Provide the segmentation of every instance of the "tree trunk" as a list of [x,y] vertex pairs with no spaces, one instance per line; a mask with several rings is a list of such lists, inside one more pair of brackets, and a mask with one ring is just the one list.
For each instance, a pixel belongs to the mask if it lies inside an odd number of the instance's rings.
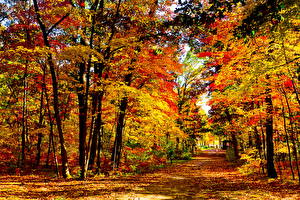
[[104,92],[101,92],[97,94],[96,98],[98,99],[97,102],[98,102],[97,109],[97,113],[95,121],[95,126],[93,131],[92,140],[91,146],[90,153],[89,165],[92,170],[94,163],[96,155],[96,152],[98,148],[98,144],[99,146],[101,142],[101,135],[102,119],[102,111],[101,113],[102,107],[102,102],[104,94]]
[[[235,159],[239,159],[239,156],[238,143],[235,133],[231,132],[230,134],[232,142],[232,144],[234,152]],[[225,113],[227,117],[228,122],[231,123],[232,121],[232,117],[227,108],[225,111]]]
[[27,86],[28,88],[27,81],[27,65],[26,65],[24,74],[23,83],[23,97],[22,114],[22,127],[21,144],[21,167],[24,168],[25,168],[26,158],[26,145],[27,127]]
[[251,133],[249,133],[248,138],[248,146],[249,148],[253,147],[253,142]]
[[99,174],[101,170],[101,157],[102,143],[101,139],[103,138],[104,130],[103,131],[103,126],[101,126],[101,131],[98,139],[97,154],[97,163],[96,161],[97,167],[97,171],[96,169],[97,174]]
[[120,109],[117,123],[116,134],[115,139],[114,146],[111,159],[113,162],[113,168],[118,168],[120,163],[121,156],[122,142],[123,133],[126,110],[128,102],[128,98],[126,97],[124,97],[121,101],[119,108]]
[[[88,170],[89,152],[89,147],[90,146],[86,147],[87,127],[88,104],[89,91],[90,85],[90,69],[92,64],[91,57],[90,55],[87,65],[87,70],[85,70],[85,63],[80,63],[79,66],[79,82],[81,86],[78,89],[79,111],[79,164],[81,168],[81,172],[80,177],[82,180],[86,178],[87,168]],[[93,45],[95,25],[95,15],[92,16],[91,31],[89,43],[89,47],[93,50]],[[91,10],[95,12],[97,9],[100,0],[96,0],[93,5],[92,4]],[[82,39],[81,38],[81,43],[84,43]],[[85,81],[84,78],[84,74],[85,76]],[[84,84],[85,86],[85,91],[84,88]],[[84,2],[83,0],[82,3]]]
[[[113,168],[118,168],[120,163],[121,156],[122,142],[123,133],[126,111],[128,102],[128,98],[127,97],[123,97],[119,106],[119,113],[117,121],[116,133],[115,137],[114,146],[111,158],[111,161],[113,161]],[[130,86],[131,82],[132,74],[130,73],[125,76],[125,79],[124,79],[127,86]]]
[[239,159],[239,156],[238,143],[236,136],[234,133],[231,133],[231,138],[234,151],[234,153],[235,159]]
[[55,170],[58,178],[59,176],[60,178],[58,163],[56,152],[54,136],[53,123],[52,117],[50,109],[50,102],[45,82],[44,83],[45,94],[46,102],[46,107],[49,120],[50,129],[49,136],[49,144],[47,160],[46,164],[48,167],[49,161],[49,156],[52,148],[53,153],[53,157],[55,166]]
[[[58,93],[58,84],[55,69],[55,67],[51,53],[49,53],[47,59],[47,60],[50,70],[52,81],[52,87],[54,99],[53,98],[53,103],[54,109],[57,128],[59,136],[62,162],[62,174],[64,178],[68,178],[71,177],[69,172],[68,161],[67,152],[65,146],[64,133],[63,135],[62,124],[60,114],[59,104]],[[33,0],[35,12],[35,14],[37,18],[38,23],[41,29],[45,46],[49,47],[50,48],[51,46],[48,39],[48,30],[47,30],[45,25],[42,21],[42,17],[41,17],[38,5],[37,0]],[[69,15],[70,14],[68,14],[61,18],[60,22]]]
[[80,86],[77,89],[78,100],[79,112],[79,163],[81,170],[80,174],[80,178],[83,179],[86,177],[86,164],[85,166],[86,160],[86,148],[85,143],[86,145],[87,127],[87,123],[86,125],[87,119],[87,104],[86,91],[84,90],[85,80],[84,82],[85,68],[85,63],[80,63],[79,66],[79,82]]
[[289,115],[289,119],[291,130],[291,139],[293,146],[292,146],[295,159],[296,163],[296,168],[298,176],[299,184],[300,182],[300,171],[298,162],[298,158],[297,145],[296,143],[297,137],[295,136],[294,125],[292,117],[292,113],[288,99],[286,92],[283,87],[282,89],[288,110]]
[[52,60],[52,55],[50,54],[48,58],[48,62],[50,67],[50,70],[52,78],[52,85],[54,98],[53,101],[54,111],[56,122],[57,127],[60,141],[60,145],[62,164],[62,174],[64,178],[69,178],[71,177],[69,172],[68,161],[67,152],[65,146],[64,133],[63,135],[62,124],[59,109],[58,89],[58,85],[53,61]]
[[[101,91],[97,91],[93,96],[93,103],[96,105],[93,105],[93,110],[95,110],[94,113],[96,112],[96,118],[94,124],[94,128],[92,132],[92,137],[90,149],[89,164],[90,169],[92,169],[94,164],[95,159],[97,150],[99,145],[101,145],[101,133],[100,135],[102,124],[103,126],[102,117],[102,103],[104,95],[104,91],[103,90]],[[102,63],[97,63],[99,64],[95,64],[94,69],[95,67],[95,72],[98,76],[100,79],[102,76],[104,68],[104,64]],[[97,86],[100,87],[101,85],[101,83],[97,83]]]
[[266,126],[266,139],[267,157],[267,169],[268,177],[272,178],[276,178],[277,176],[276,170],[274,164],[274,152],[273,133],[273,106],[271,94],[270,95],[271,91],[269,88],[266,91],[266,96],[265,101],[267,106],[266,110],[267,114],[265,128]]
[[289,137],[287,129],[286,119],[285,115],[285,111],[283,101],[282,103],[282,115],[284,122],[284,128],[285,136],[287,144],[288,151],[288,155],[290,168],[292,175],[293,181],[295,178],[295,177],[292,164],[291,149],[290,151]]
[[93,147],[92,148],[93,144],[95,146],[93,143],[94,137],[93,135],[96,124],[95,125],[96,118],[95,116],[97,108],[98,101],[97,96],[97,92],[92,95],[92,106],[91,115],[92,115],[90,127],[88,143],[87,147],[88,151],[86,153],[86,159],[88,162],[88,169],[92,170],[93,168],[93,164],[91,164],[90,159],[91,161],[91,157],[96,157],[92,155]]
[[[259,133],[256,126],[255,128],[254,126],[255,139],[256,149],[257,149],[259,153],[259,157],[261,161],[263,160],[262,151],[262,143]],[[262,173],[264,174],[265,173],[264,170],[264,165],[261,165],[262,169]]]
[[40,163],[41,153],[41,147],[43,135],[40,131],[40,133],[38,133],[37,149],[36,162],[36,167],[39,167]]
[[[44,68],[43,78],[42,89],[41,93],[40,104],[39,117],[38,128],[42,128],[43,126],[44,117],[43,113],[44,105],[44,86],[45,74],[45,70]],[[38,135],[37,149],[36,162],[36,167],[38,167],[40,163],[41,151],[41,147],[43,135],[42,132],[39,132]]]

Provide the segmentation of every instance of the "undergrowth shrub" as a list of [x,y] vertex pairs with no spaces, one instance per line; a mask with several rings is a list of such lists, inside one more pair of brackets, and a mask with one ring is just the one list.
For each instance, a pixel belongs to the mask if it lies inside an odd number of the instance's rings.
[[162,167],[166,162],[166,153],[160,146],[156,145],[155,145],[150,148],[145,148],[139,147],[133,148],[126,146],[124,149],[124,158],[125,156],[124,162],[120,170],[127,173],[140,173],[153,170]]
[[183,160],[191,160],[192,158],[192,154],[189,152],[182,152],[180,156],[180,159]]
[[259,172],[260,168],[262,165],[263,164],[261,159],[259,157],[257,149],[253,148],[248,148],[250,149],[246,149],[244,153],[242,154],[240,159],[244,161],[244,164],[240,167],[237,169],[243,174],[248,175],[252,174],[257,173]]
[[192,159],[192,154],[188,150],[184,150],[176,149],[176,147],[173,142],[172,144],[171,141],[166,147],[167,156],[168,160],[172,161],[173,160],[188,160]]

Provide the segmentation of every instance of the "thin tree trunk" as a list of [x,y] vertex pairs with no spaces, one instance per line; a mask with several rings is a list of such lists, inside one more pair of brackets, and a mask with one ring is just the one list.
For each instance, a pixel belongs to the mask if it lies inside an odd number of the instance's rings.
[[92,106],[91,115],[92,115],[90,128],[88,141],[87,148],[89,151],[86,152],[86,158],[88,162],[88,169],[92,170],[93,169],[93,165],[92,167],[90,160],[92,156],[92,146],[93,138],[93,134],[95,127],[95,123],[96,117],[95,117],[97,106],[97,100],[96,95],[98,95],[94,93],[92,96]]
[[[276,170],[274,164],[274,152],[273,133],[273,106],[271,94],[271,89],[267,88],[266,91],[266,96],[265,101],[267,106],[266,110],[267,114],[266,121],[265,127],[266,125],[266,137],[267,157],[267,169],[268,177],[272,178],[276,178],[277,176]],[[269,77],[266,78],[269,79]]]
[[[62,174],[64,178],[69,178],[71,177],[69,172],[67,152],[65,146],[64,133],[63,135],[62,124],[60,114],[59,104],[58,93],[58,83],[56,74],[55,69],[55,67],[51,53],[48,53],[47,60],[50,70],[50,72],[52,80],[52,87],[54,99],[53,98],[53,103],[54,109],[57,128],[59,136],[62,162]],[[39,13],[39,9],[38,5],[37,0],[33,0],[35,12],[36,17],[41,30],[43,35],[44,45],[50,48],[51,46],[48,39],[48,30],[47,30],[45,25],[42,21],[42,19]],[[68,14],[61,18],[60,22],[64,20],[65,18],[69,16],[69,14]],[[51,26],[50,31],[52,28]]]
[[[52,148],[53,153],[53,157],[55,166],[55,170],[58,178],[59,176],[60,178],[58,162],[56,152],[54,136],[54,124],[52,118],[50,107],[50,102],[46,84],[45,80],[44,78],[43,85],[44,83],[43,87],[45,95],[46,103],[46,108],[49,120],[50,129],[49,132],[49,145],[48,149],[47,164],[46,164],[48,167],[49,160],[49,156]],[[46,65],[44,68],[44,75],[46,72]],[[44,77],[45,79],[45,76]]]
[[52,84],[54,99],[53,105],[54,107],[56,123],[58,131],[60,142],[62,162],[62,174],[64,178],[69,178],[71,177],[69,172],[68,161],[67,152],[65,146],[64,133],[63,135],[62,124],[59,109],[58,89],[58,87],[55,70],[53,61],[52,60],[52,56],[50,53],[48,60],[50,66],[50,70],[52,78]]
[[55,166],[55,170],[58,177],[60,177],[58,163],[56,152],[54,136],[54,132],[53,127],[54,127],[51,114],[50,110],[49,99],[47,93],[47,91],[45,91],[46,98],[48,111],[48,115],[50,127],[49,140],[49,149],[51,152],[51,147],[53,152],[53,157]]
[[40,163],[41,153],[41,147],[43,135],[40,131],[40,133],[38,133],[38,137],[37,148],[36,163],[36,167],[39,167]]
[[84,83],[85,68],[85,64],[80,62],[79,67],[79,81],[80,87],[77,88],[78,97],[79,113],[79,164],[81,169],[80,178],[83,179],[86,177],[85,162],[86,164],[86,148],[85,143],[86,145],[87,127],[87,123],[86,125],[87,119],[87,101],[85,92],[84,87],[85,81]]
[[[27,116],[28,118],[27,100],[27,96],[28,84],[27,80],[28,72],[28,61],[26,61],[24,74],[23,81],[23,96],[22,115],[22,137],[21,135],[22,140],[21,144],[22,144],[21,164],[22,168],[25,168],[26,160],[26,147],[29,151],[28,146],[26,146],[26,138],[28,144],[28,121]],[[32,43],[31,40],[30,32],[27,28],[26,30],[26,42],[28,47],[30,48]],[[29,25],[28,22],[27,20],[27,25]],[[26,7],[26,2],[24,6]]]
[[[44,117],[43,113],[44,105],[44,87],[42,86],[41,96],[40,101],[39,120],[38,124],[38,128],[42,128],[43,126]],[[41,147],[43,135],[42,132],[39,132],[38,135],[37,149],[36,162],[36,167],[38,167],[40,163],[41,151]],[[43,81],[42,85],[44,85],[45,79],[45,72],[43,75]]]
[[[50,135],[52,133],[49,134],[48,143],[48,148],[46,160],[46,168],[49,168],[49,163],[51,151],[51,144],[52,146],[51,142],[52,142]],[[52,126],[51,128],[52,125],[50,125],[50,129],[52,129]]]
[[27,81],[27,73],[28,68],[26,64],[23,80],[23,97],[22,114],[22,127],[21,144],[21,167],[24,168],[25,168],[26,158],[26,147],[27,123],[27,86],[28,88]]
[[[100,133],[102,125],[102,103],[104,95],[104,91],[97,91],[93,96],[93,101],[95,105],[93,105],[93,109],[95,109],[96,115],[94,128],[93,130],[91,143],[90,150],[89,165],[90,169],[92,169],[94,164],[95,159],[97,150],[99,148],[96,146],[100,145],[101,139]],[[95,64],[94,69],[95,67],[95,72],[98,76],[100,79],[102,76],[104,68],[104,64],[102,63],[97,63],[99,64]],[[97,85],[99,87],[101,86],[101,82],[98,82]]]
[[296,140],[297,138],[295,136],[294,127],[292,116],[293,118],[292,113],[288,99],[286,92],[284,89],[283,87],[282,89],[288,110],[289,116],[289,120],[291,128],[291,139],[293,146],[293,151],[296,163],[296,167],[298,176],[299,184],[300,182],[300,173],[298,161],[298,156]]
[[95,123],[95,127],[93,132],[91,148],[90,153],[90,158],[89,162],[90,168],[93,168],[94,163],[96,155],[96,152],[101,142],[101,138],[100,136],[102,124],[102,111],[101,113],[102,107],[102,102],[104,93],[102,92],[100,92],[97,96],[96,98],[98,98],[97,113]]
[[[254,127],[255,139],[256,149],[257,149],[259,153],[259,157],[261,161],[263,160],[262,151],[262,142],[258,131],[256,126]],[[264,174],[265,173],[264,170],[264,165],[261,165],[262,169],[262,173]]]
[[[91,55],[90,57],[87,64],[87,68],[85,71],[85,64],[83,63],[79,64],[80,68],[79,71],[79,81],[82,86],[79,89],[78,97],[79,103],[79,163],[81,168],[81,172],[80,177],[82,180],[86,178],[86,173],[87,173],[89,157],[90,157],[89,152],[89,146],[86,147],[87,127],[88,104],[89,91],[90,83],[90,70],[92,62],[91,59]],[[95,26],[95,15],[92,16],[91,30],[91,34],[89,43],[89,47],[93,50],[93,45]],[[92,4],[91,10],[95,12],[97,9],[100,0],[96,0],[93,5]],[[84,90],[84,86],[83,88],[84,82],[85,84],[85,92]],[[85,83],[84,81],[84,73],[85,74]]]
[[101,138],[102,140],[104,132],[103,128],[104,130],[103,126],[101,126],[101,130],[98,141],[97,152],[97,160],[96,162],[97,166],[97,170],[96,171],[98,175],[101,171],[101,157],[102,143]]
[[287,129],[286,119],[285,115],[285,111],[284,107],[283,102],[281,102],[282,104],[282,115],[284,122],[284,128],[285,136],[287,144],[288,151],[288,155],[290,168],[292,175],[293,181],[295,178],[295,177],[292,164],[291,149],[290,151],[289,137]]
[[[119,115],[117,121],[116,133],[115,137],[114,146],[111,158],[111,161],[113,161],[113,168],[118,168],[120,163],[121,156],[122,144],[123,134],[126,111],[128,102],[128,98],[127,97],[123,97],[120,104],[119,109]],[[124,79],[127,86],[130,86],[131,83],[132,73],[130,73],[125,76],[125,79]]]
[[53,157],[55,166],[55,170],[57,177],[60,177],[59,170],[58,162],[56,152],[55,143],[56,145],[55,138],[53,132],[53,125],[50,131],[50,137],[52,142],[50,143],[52,143]]
[[120,111],[118,118],[117,124],[116,133],[115,139],[114,146],[111,159],[113,162],[113,168],[118,168],[119,166],[121,157],[122,141],[123,134],[124,124],[126,112],[128,101],[128,99],[129,98],[125,97],[121,100],[121,103],[119,107]]

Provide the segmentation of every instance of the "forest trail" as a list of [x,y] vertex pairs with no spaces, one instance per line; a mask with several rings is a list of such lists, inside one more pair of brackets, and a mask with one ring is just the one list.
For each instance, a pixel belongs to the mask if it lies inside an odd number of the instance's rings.
[[0,177],[0,199],[54,199],[58,200],[73,199],[104,199],[127,200],[138,200],[187,199],[209,199],[213,200],[220,199],[238,199],[236,200],[245,199],[300,199],[300,189],[299,185],[284,185],[277,180],[270,180],[257,176],[246,177],[240,174],[235,167],[225,160],[223,152],[208,151],[187,162],[173,165],[151,173],[125,177],[119,177],[95,178],[84,181],[67,181],[55,179],[43,178],[35,176],[26,176],[22,177],[18,176],[4,176]]

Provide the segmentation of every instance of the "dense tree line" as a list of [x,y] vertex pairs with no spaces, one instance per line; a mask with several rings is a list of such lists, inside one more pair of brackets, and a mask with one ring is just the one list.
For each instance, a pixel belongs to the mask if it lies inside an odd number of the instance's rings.
[[[88,172],[103,173],[110,171],[135,171],[163,164],[168,159],[182,158],[195,151],[198,142],[208,131],[230,141],[231,146],[227,153],[235,158],[247,159],[246,166],[255,166],[270,177],[277,177],[278,172],[282,174],[287,173],[286,162],[293,178],[299,176],[299,2],[291,0],[261,1],[205,1],[198,0],[176,1],[100,0],[18,1],[1,2],[0,71],[0,127],[1,163],[2,169],[21,169],[25,172],[30,168],[54,167],[57,174],[67,178],[77,170],[83,180]],[[211,109],[207,117],[201,109],[200,101],[204,94],[209,94]]]

